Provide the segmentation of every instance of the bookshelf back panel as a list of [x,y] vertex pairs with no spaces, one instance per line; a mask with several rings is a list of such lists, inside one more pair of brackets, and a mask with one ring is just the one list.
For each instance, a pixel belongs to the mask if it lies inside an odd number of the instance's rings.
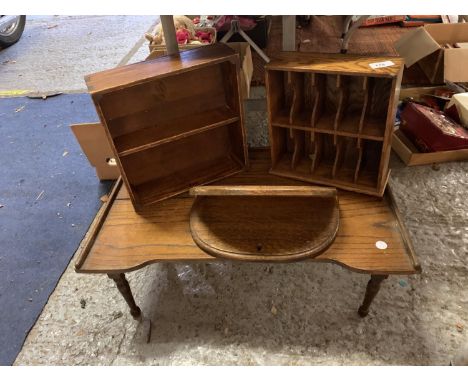
[[207,67],[194,71],[183,73],[173,77],[156,78],[150,82],[124,89],[117,92],[104,95],[100,102],[102,113],[107,122],[108,128],[113,138],[132,133],[146,127],[151,124],[161,124],[168,123],[172,120],[185,117],[226,106],[225,91],[220,64],[212,67]]
[[184,139],[174,141],[121,158],[122,164],[127,171],[127,178],[134,191],[136,199],[142,204],[147,204],[150,195],[154,197],[161,197],[168,193],[187,189],[196,183],[208,181],[211,176],[220,177],[235,170],[240,171],[243,167],[245,160],[244,156],[237,156],[233,146],[232,134],[238,129],[238,122],[233,124],[219,127],[209,131],[190,136]]

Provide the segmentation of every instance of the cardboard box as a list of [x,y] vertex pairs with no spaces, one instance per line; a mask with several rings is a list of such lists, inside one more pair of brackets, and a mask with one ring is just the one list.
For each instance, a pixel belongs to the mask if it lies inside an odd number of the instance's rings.
[[436,163],[468,160],[468,149],[445,151],[426,153],[421,153],[404,134],[403,132],[398,129],[393,133],[392,140],[392,148],[407,166],[424,165]]
[[104,128],[100,123],[84,123],[82,124],[75,124],[70,126],[77,140],[90,163],[95,168],[97,175],[100,180],[112,180],[117,179],[120,175],[118,167],[115,161],[114,155],[107,139]]
[[468,42],[468,23],[459,23],[457,24],[429,24],[409,32],[405,34],[396,42],[395,47],[400,56],[405,59],[405,65],[409,67],[417,63],[421,68],[431,82],[435,84],[445,82],[445,80],[455,82],[468,82],[468,48],[465,47],[459,48],[454,47],[454,44]]

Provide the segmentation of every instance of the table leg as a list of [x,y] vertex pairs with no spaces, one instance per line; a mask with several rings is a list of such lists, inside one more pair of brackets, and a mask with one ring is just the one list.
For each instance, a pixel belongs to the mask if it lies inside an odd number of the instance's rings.
[[368,282],[363,303],[359,308],[358,311],[359,316],[364,317],[368,315],[370,305],[380,289],[381,284],[389,275],[377,275],[373,274]]
[[136,304],[129,285],[124,273],[111,273],[107,275],[115,282],[118,289],[126,301],[130,309],[131,316],[135,319],[139,319],[141,316],[141,310]]

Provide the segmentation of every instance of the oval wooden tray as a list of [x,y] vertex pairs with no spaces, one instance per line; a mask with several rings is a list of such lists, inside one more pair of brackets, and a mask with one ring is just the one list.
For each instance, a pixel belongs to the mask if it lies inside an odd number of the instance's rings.
[[334,240],[339,226],[339,213],[336,189],[323,187],[303,186],[207,186],[191,188],[191,194],[196,196],[190,215],[190,228],[193,239],[200,248],[212,256],[245,261],[257,261],[280,262],[301,260],[317,256],[328,248]]

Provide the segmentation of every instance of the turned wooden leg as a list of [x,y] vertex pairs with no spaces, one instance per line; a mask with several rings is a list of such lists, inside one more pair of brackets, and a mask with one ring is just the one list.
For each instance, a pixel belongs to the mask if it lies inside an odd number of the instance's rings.
[[134,299],[128,282],[126,278],[124,273],[111,273],[107,275],[115,282],[118,289],[126,301],[130,309],[131,314],[135,319],[139,319],[141,315],[141,310],[136,304]]
[[372,275],[367,285],[364,300],[361,306],[359,307],[358,312],[359,316],[364,317],[368,315],[370,305],[380,289],[381,284],[389,275]]

